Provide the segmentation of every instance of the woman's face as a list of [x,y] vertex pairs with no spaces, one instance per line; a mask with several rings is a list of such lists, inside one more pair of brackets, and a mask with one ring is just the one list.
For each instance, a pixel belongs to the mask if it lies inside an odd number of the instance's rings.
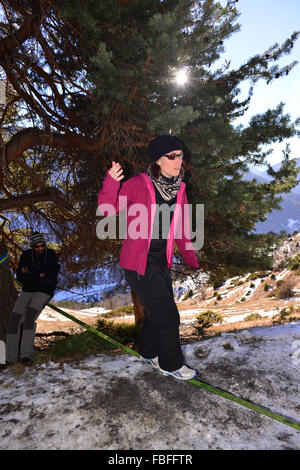
[[155,162],[160,166],[161,174],[167,178],[176,177],[179,175],[181,169],[183,154],[181,150],[175,150],[165,155],[172,155],[177,157],[173,160],[171,160],[166,156],[162,156]]

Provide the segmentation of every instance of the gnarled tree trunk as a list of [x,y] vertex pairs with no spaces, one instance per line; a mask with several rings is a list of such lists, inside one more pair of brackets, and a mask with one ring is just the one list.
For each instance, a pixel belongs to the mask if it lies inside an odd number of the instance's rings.
[[[16,288],[13,281],[3,272],[3,269],[8,269],[7,264],[1,264],[0,273],[0,340],[5,341],[7,333],[7,329],[10,315],[12,311],[13,307],[18,295]],[[6,250],[4,244],[0,242],[0,257],[4,254]]]
[[134,308],[135,324],[137,326],[142,326],[145,314],[145,310],[136,294],[132,288],[131,291],[131,295],[133,303]]

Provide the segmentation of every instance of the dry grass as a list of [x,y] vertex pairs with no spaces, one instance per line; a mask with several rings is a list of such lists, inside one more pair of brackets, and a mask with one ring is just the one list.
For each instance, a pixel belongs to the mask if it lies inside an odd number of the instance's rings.
[[294,289],[296,286],[296,281],[291,277],[287,279],[280,282],[277,282],[277,287],[269,295],[274,296],[279,299],[284,299],[289,298],[294,296]]

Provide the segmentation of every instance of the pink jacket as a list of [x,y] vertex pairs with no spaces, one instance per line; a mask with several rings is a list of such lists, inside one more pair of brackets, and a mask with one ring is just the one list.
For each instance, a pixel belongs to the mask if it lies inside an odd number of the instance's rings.
[[[127,235],[123,242],[120,258],[120,267],[136,271],[140,274],[144,275],[146,269],[148,253],[151,240],[156,204],[155,190],[152,181],[146,173],[142,173],[127,180],[122,185],[117,181],[107,172],[102,188],[98,194],[98,206],[99,212],[103,215],[108,214],[102,204],[111,204],[116,214],[123,209],[127,209]],[[185,183],[181,182],[180,188],[177,194],[176,206],[170,227],[167,241],[166,250],[167,263],[169,268],[172,266],[173,261],[174,243],[175,241],[184,258],[185,263],[192,267],[199,267],[198,260],[192,247],[190,239],[188,210],[184,210],[184,205],[188,204],[185,188]],[[130,234],[128,231],[131,222],[137,217],[136,214],[130,216],[130,208],[134,204],[142,204],[147,207],[148,226],[148,236],[143,238],[130,238]]]

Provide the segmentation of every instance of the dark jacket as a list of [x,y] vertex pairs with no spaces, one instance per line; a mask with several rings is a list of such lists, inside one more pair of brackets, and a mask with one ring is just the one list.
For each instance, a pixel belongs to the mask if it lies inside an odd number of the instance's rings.
[[[53,296],[57,283],[57,279],[60,267],[58,263],[58,257],[55,251],[49,248],[46,248],[44,253],[40,255],[35,254],[31,248],[22,253],[17,271],[17,280],[23,284],[22,290],[28,292],[43,292]],[[28,268],[28,273],[23,273],[22,270],[23,266]],[[46,273],[45,277],[40,277],[40,273]]]

